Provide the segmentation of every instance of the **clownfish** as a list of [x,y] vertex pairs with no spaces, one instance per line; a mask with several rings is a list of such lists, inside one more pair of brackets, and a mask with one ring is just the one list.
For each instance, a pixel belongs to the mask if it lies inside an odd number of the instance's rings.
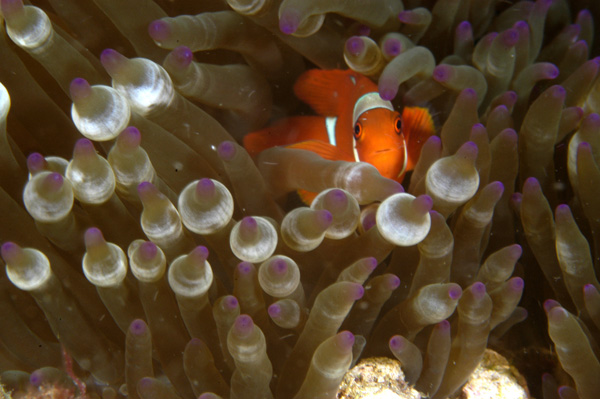
[[[254,157],[261,151],[274,146],[284,146],[312,151],[329,160],[353,161],[370,163],[385,177],[401,182],[406,172],[412,170],[419,156],[423,144],[436,130],[428,109],[419,107],[404,107],[401,113],[397,112],[390,101],[383,100],[379,94],[377,85],[368,78],[351,70],[325,70],[313,69],[305,72],[299,77],[294,86],[294,93],[301,100],[309,105],[320,116],[298,116],[281,119],[270,126],[246,135],[243,140],[244,147]],[[310,204],[315,194],[298,190],[304,203]]]

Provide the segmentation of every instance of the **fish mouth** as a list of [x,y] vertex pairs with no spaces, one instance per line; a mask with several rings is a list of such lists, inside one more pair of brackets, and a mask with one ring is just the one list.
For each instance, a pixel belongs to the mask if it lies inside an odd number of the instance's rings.
[[380,150],[373,152],[376,154],[387,152],[392,150],[391,148],[387,148],[385,149]]

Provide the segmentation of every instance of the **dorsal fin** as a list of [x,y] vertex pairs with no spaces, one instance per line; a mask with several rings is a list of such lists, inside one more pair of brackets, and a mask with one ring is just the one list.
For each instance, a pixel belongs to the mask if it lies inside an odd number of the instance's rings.
[[309,105],[319,114],[323,116],[339,116],[344,112],[352,112],[354,106],[354,102],[363,94],[372,91],[377,91],[377,86],[370,80],[366,77],[351,70],[325,70],[313,69],[305,72],[299,77],[294,86],[294,92],[297,97]]
[[412,170],[420,155],[421,149],[426,140],[432,135],[435,134],[435,126],[429,110],[427,108],[417,107],[404,107],[402,112],[403,130],[407,144],[408,161],[406,170]]
[[328,143],[322,141],[316,140],[310,140],[286,146],[290,148],[307,150],[317,154],[323,158],[328,160],[339,161],[354,161],[353,156],[344,152],[339,148]]

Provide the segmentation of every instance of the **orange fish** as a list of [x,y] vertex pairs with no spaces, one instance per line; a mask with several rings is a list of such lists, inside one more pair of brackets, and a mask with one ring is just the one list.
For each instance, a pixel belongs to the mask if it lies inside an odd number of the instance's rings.
[[[395,110],[390,101],[383,100],[379,95],[377,85],[368,78],[352,70],[325,70],[313,69],[301,74],[294,86],[294,92],[297,97],[312,107],[320,116],[302,116],[285,118],[262,130],[250,133],[244,137],[244,146],[253,157],[261,151],[270,147],[283,145],[293,148],[313,151],[326,159],[363,162],[369,163],[376,167],[382,176],[401,182],[406,172],[412,170],[420,154],[422,145],[435,130],[433,121],[428,109],[417,107],[405,107],[401,114]],[[312,202],[313,194],[300,191],[301,198],[307,203]]]

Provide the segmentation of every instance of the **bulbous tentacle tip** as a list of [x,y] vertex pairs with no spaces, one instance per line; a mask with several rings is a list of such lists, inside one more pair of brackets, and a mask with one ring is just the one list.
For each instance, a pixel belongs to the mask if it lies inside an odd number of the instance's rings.
[[71,81],[69,88],[70,94],[72,101],[76,104],[81,101],[89,97],[92,93],[92,89],[88,81],[82,78],[76,78]]
[[480,282],[476,282],[471,285],[470,289],[472,293],[474,298],[479,300],[483,298],[485,296],[486,292],[486,288],[484,284]]
[[36,173],[43,170],[46,164],[45,158],[39,153],[35,152],[30,154],[27,158],[27,167],[31,174]]
[[510,278],[508,289],[514,292],[519,292],[523,290],[525,284],[523,279],[519,277],[515,277],[511,279]]
[[354,334],[349,331],[342,331],[337,334],[336,338],[337,344],[343,351],[347,351],[351,350],[352,346],[353,346],[355,341],[355,337]]
[[571,211],[569,206],[565,204],[561,204],[556,207],[555,211],[555,215],[556,223],[558,224],[564,222],[565,222],[569,219],[572,219],[572,216]]
[[398,39],[394,38],[389,38],[383,43],[382,50],[388,57],[394,57],[400,54],[402,50],[402,45],[400,41]]
[[238,263],[237,268],[238,272],[243,275],[247,275],[251,273],[254,268],[254,267],[252,264],[252,263],[245,261]]
[[400,278],[395,275],[392,275],[390,274],[386,282],[386,286],[389,290],[393,290],[397,289],[400,285],[401,281]]
[[441,331],[446,332],[450,330],[451,326],[450,327],[450,322],[447,320],[442,320],[442,321],[436,324],[435,328]]
[[517,29],[512,28],[502,32],[500,36],[503,46],[507,48],[511,48],[515,46],[517,43],[519,39],[519,33]]
[[23,10],[24,4],[22,0],[0,0],[0,6],[1,10],[5,18],[9,19],[17,14]]
[[598,294],[598,289],[592,284],[585,284],[583,288],[584,292],[584,295],[587,295]]
[[522,253],[522,247],[518,244],[514,244],[507,247],[509,252],[508,253],[510,258],[515,260],[515,261],[521,257]]
[[537,191],[541,190],[541,188],[539,182],[536,178],[532,177],[530,177],[525,180],[523,187],[523,194],[530,194]]
[[100,229],[96,227],[91,227],[85,231],[84,236],[84,242],[87,250],[94,249],[92,248],[107,244]]
[[356,300],[361,299],[363,296],[365,291],[363,286],[359,284],[355,284],[354,290],[352,296],[353,299]]
[[156,198],[161,195],[162,195],[159,191],[151,182],[146,181],[141,183],[137,186],[138,193],[140,200],[144,203],[151,200]]
[[208,259],[209,253],[209,249],[204,246],[197,246],[190,252],[188,256],[192,258],[195,262],[201,263],[206,261]]
[[19,245],[13,242],[9,241],[2,244],[0,248],[0,254],[6,263],[9,264],[13,262],[22,254],[22,250]]
[[124,56],[117,51],[113,49],[108,48],[103,50],[100,56],[101,63],[110,76],[114,78],[115,74],[118,74],[120,71],[129,60]]
[[155,243],[154,243],[150,241],[146,241],[140,245],[139,250],[140,259],[148,261],[155,258],[158,253],[158,248]]
[[552,308],[559,307],[561,306],[559,302],[555,300],[551,299],[547,299],[549,300],[544,301],[543,306],[544,309],[547,314]]
[[389,343],[390,349],[393,351],[399,352],[403,350],[406,347],[407,343],[407,339],[399,335],[395,335],[390,338]]
[[352,36],[347,40],[345,45],[346,51],[350,54],[354,56],[359,56],[364,50],[364,43],[361,37],[357,36]]
[[384,80],[380,80],[379,85],[379,91],[380,97],[384,100],[389,101],[393,100],[396,96],[398,91],[398,88],[393,84],[388,83],[390,82],[385,82]]
[[152,22],[148,25],[148,33],[153,40],[157,42],[161,42],[169,39],[171,35],[171,30],[169,24],[161,19],[159,19]]
[[288,268],[288,266],[285,260],[280,258],[278,258],[273,260],[273,261],[269,263],[269,271],[274,274],[277,275],[283,275],[287,272]]
[[82,138],[78,140],[75,144],[73,154],[73,158],[85,157],[90,156],[96,154],[93,142],[86,138]]
[[279,317],[281,315],[282,311],[282,309],[280,305],[276,303],[275,303],[271,305],[270,305],[267,310],[270,317],[275,318]]
[[171,51],[167,57],[172,61],[171,66],[181,69],[188,67],[192,63],[193,59],[193,53],[190,48],[184,46],[180,46]]
[[153,379],[150,377],[145,377],[141,379],[140,379],[138,383],[137,389],[142,392],[147,392],[151,390],[152,390],[153,386],[155,385]]
[[560,306],[556,306],[547,311],[547,315],[549,323],[555,324],[559,324],[565,320],[569,317],[569,314],[567,310]]
[[117,138],[117,145],[122,149],[126,149],[130,150],[139,147],[141,143],[141,133],[135,126],[129,126],[121,132]]
[[461,287],[457,284],[452,284],[448,289],[448,294],[449,298],[453,300],[457,300],[461,297],[463,292]]
[[414,23],[414,18],[412,18],[412,16],[413,12],[406,10],[400,12],[397,17],[399,21],[403,23],[408,24]]
[[147,332],[148,331],[148,327],[144,320],[138,319],[134,319],[131,323],[129,327],[129,332],[134,335],[138,336],[143,334]]
[[463,21],[457,25],[456,31],[457,35],[464,36],[473,34],[472,33],[472,26],[470,22],[468,21]]
[[443,65],[439,65],[434,68],[432,76],[434,80],[440,83],[444,83],[446,82],[451,78],[452,74],[452,67],[448,65],[442,64]]
[[293,10],[287,9],[282,11],[279,20],[279,27],[281,32],[288,35],[292,34],[296,32],[300,23],[300,16]]
[[433,201],[431,197],[427,195],[421,195],[416,197],[412,202],[413,211],[417,214],[425,215],[425,214],[430,212],[433,206]]
[[47,381],[45,381],[44,374],[43,370],[36,370],[30,375],[29,382],[33,387],[39,387]]
[[477,157],[478,153],[478,149],[477,145],[473,142],[471,141],[467,141],[469,142],[464,143],[457,151],[455,155],[459,157],[464,158],[470,160],[474,162]]
[[225,141],[220,143],[217,149],[218,154],[221,159],[225,161],[230,161],[236,154],[237,150],[235,144],[231,141]]
[[254,323],[252,319],[249,315],[243,314],[238,316],[233,324],[232,329],[238,335],[243,336],[247,335],[251,333],[254,327]]
[[546,90],[548,94],[548,95],[553,98],[559,99],[564,99],[566,96],[566,91],[564,87],[559,85],[555,85]]
[[319,210],[315,211],[315,221],[319,228],[323,229],[321,230],[325,230],[332,224],[333,218],[333,217],[330,211],[323,209],[324,210]]
[[373,271],[377,267],[378,263],[376,258],[374,257],[369,257],[364,259],[365,264],[368,270]]
[[231,295],[228,295],[224,298],[223,303],[224,307],[228,309],[232,310],[238,307],[239,306],[239,302],[236,297]]
[[213,180],[208,178],[203,178],[198,181],[198,182],[196,186],[196,194],[201,198],[211,198],[215,193],[215,185]]
[[63,186],[64,182],[64,178],[60,173],[55,172],[49,174],[43,179],[42,184],[42,189],[48,193],[55,192],[59,191]]

